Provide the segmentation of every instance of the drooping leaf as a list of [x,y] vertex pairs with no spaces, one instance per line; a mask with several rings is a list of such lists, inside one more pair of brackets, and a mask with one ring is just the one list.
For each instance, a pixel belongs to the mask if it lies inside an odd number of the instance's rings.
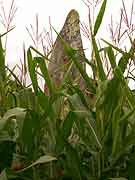
[[124,53],[122,57],[120,59],[118,65],[123,73],[124,73],[127,67],[128,63],[131,57],[132,58],[134,54],[134,50],[131,46],[131,48],[128,53]]

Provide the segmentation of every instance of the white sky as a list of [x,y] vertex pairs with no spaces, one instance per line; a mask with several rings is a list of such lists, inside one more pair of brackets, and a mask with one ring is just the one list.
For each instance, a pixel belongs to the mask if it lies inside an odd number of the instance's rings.
[[[58,32],[62,27],[64,22],[67,15],[70,10],[74,8],[75,9],[79,12],[81,21],[85,21],[87,24],[88,20],[88,10],[86,6],[83,2],[82,0],[15,0],[18,10],[15,19],[14,18],[14,23],[16,27],[13,31],[9,33],[8,38],[8,45],[7,56],[8,64],[12,64],[19,63],[19,59],[20,59],[22,55],[22,51],[23,41],[24,41],[27,47],[32,44],[33,45],[28,34],[26,30],[26,26],[31,27],[29,25],[34,23],[34,19],[36,14],[38,13],[39,17],[39,24],[47,29],[48,29],[48,18],[50,15],[52,24]],[[112,13],[114,20],[116,20],[120,13],[119,9],[121,6],[121,0],[108,0],[107,7],[104,19],[104,23],[100,32],[101,32],[101,36],[106,36],[106,32],[108,27],[108,25],[110,22],[110,16]],[[12,0],[2,0],[7,12]],[[131,6],[131,4],[132,0],[127,0],[129,1],[124,0],[126,1],[126,7],[128,10]],[[83,37],[84,44],[84,48],[88,48],[89,44],[89,42],[84,38]],[[87,2],[87,0],[84,1]],[[1,28],[1,23],[0,26]]]

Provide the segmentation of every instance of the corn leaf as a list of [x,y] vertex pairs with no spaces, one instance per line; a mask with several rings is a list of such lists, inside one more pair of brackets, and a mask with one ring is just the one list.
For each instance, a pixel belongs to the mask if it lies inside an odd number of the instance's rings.
[[102,22],[105,11],[107,2],[107,0],[104,0],[102,4],[101,8],[97,17],[96,20],[94,27],[94,35],[95,37],[99,29]]

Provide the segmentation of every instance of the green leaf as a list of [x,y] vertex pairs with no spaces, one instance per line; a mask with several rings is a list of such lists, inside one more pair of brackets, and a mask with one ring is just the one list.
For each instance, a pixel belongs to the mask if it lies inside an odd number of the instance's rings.
[[135,171],[134,173],[135,169],[135,160],[133,156],[130,160],[129,158],[128,172],[129,178],[129,180],[134,180],[135,178]]
[[[39,124],[40,120],[40,115],[37,113],[33,111],[29,111],[31,110],[27,111],[27,113],[23,122],[23,125],[21,121],[20,123],[22,124],[22,131],[19,137],[19,139],[23,145],[24,148],[28,155],[28,157],[30,160],[38,158],[37,157],[37,151],[38,145],[36,139],[40,138],[38,137],[40,130],[40,122]],[[34,153],[31,153],[32,152]]]
[[102,22],[103,17],[105,12],[107,1],[108,0],[104,0],[102,4],[101,8],[97,17],[96,20],[94,27],[94,35],[95,37],[97,33],[100,26]]
[[135,97],[132,92],[128,86],[127,82],[124,77],[124,76],[120,68],[118,66],[115,70],[115,74],[120,81],[122,85],[122,86],[124,89],[124,91],[126,95],[129,105],[131,108],[132,109],[134,109],[135,105]]
[[37,74],[35,70],[36,66],[36,64],[32,57],[32,54],[30,48],[29,48],[27,52],[27,54],[28,68],[29,72],[32,83],[35,93],[39,92],[38,91],[38,87]]
[[39,65],[39,67],[45,80],[47,86],[49,90],[49,91],[51,95],[54,89],[51,81],[51,80],[48,70],[46,66],[45,59],[41,57],[35,57],[35,59]]
[[10,73],[9,75],[8,73],[7,80],[11,80],[12,75],[13,76],[15,80],[15,81],[23,90],[24,87],[19,79],[14,72],[14,71],[16,67],[15,65],[13,68],[14,69],[11,69],[7,66],[5,66],[6,68]]
[[97,71],[98,75],[98,78],[102,81],[106,80],[106,75],[104,71],[102,62],[100,56],[98,48],[96,42],[95,37],[92,37],[92,43],[95,55],[96,63],[97,63],[97,67],[98,73]]
[[116,66],[116,59],[114,55],[114,53],[111,46],[110,45],[107,49],[106,47],[107,51],[107,52],[109,59],[112,69],[114,69]]
[[26,112],[25,113],[26,109],[17,107],[12,109],[11,109],[6,112],[3,118],[4,121],[5,119],[5,121],[10,118],[19,116],[23,116],[21,115],[25,116]]
[[128,61],[129,63],[130,58],[132,58],[134,54],[134,50],[131,48],[128,53],[124,53],[122,57],[120,59],[118,65],[123,73],[124,73],[127,67]]
[[73,88],[78,95],[78,99],[79,97],[83,105],[87,108],[89,108],[89,104],[88,103],[85,96],[84,95],[83,91],[81,91],[81,89],[77,86],[73,87]]
[[39,105],[37,101],[37,96],[32,92],[32,88],[26,88],[24,89],[24,88],[22,89],[18,92],[15,93],[16,100],[17,102],[17,106],[20,107],[27,109],[38,111],[39,107]]
[[116,46],[115,46],[107,41],[101,38],[102,41],[104,42],[117,51],[122,54],[125,54],[125,52],[121,49]]
[[135,107],[134,109],[129,112],[128,112],[123,116],[120,118],[119,123],[122,123],[130,118],[130,115],[131,117],[134,113],[135,111]]
[[[69,62],[68,64],[65,65],[64,63],[64,66],[62,67],[67,66],[66,69],[68,70],[65,72],[63,80],[62,79],[61,86],[60,87],[62,87],[64,84],[66,84],[66,82],[68,80],[71,70],[74,63],[73,62]],[[67,65],[68,65],[68,66]]]
[[14,108],[9,110],[4,114],[3,118],[0,119],[0,130],[2,130],[8,122],[6,121],[10,120],[11,121],[14,117],[14,119],[18,117],[23,117],[21,116],[25,117],[26,111],[25,113],[25,109],[19,108]]
[[91,91],[91,92],[95,94],[95,90],[96,91],[94,86],[93,85],[93,80],[91,78],[90,79],[88,75],[82,66],[83,65],[79,62],[81,61],[78,61],[78,57],[76,57],[76,56],[78,52],[78,51],[69,46],[68,44],[63,41],[64,49],[67,54],[74,63],[76,67],[85,81],[85,82],[87,86]]
[[66,141],[69,136],[70,136],[73,125],[74,122],[77,117],[76,117],[75,113],[71,111],[72,112],[69,112],[65,120],[64,121],[62,131],[63,137]]
[[69,143],[66,143],[65,145],[67,154],[67,158],[69,173],[70,175],[71,173],[75,180],[76,179],[81,180],[82,178],[81,179],[82,173],[80,163],[79,155],[76,149],[72,147]]
[[2,41],[0,37],[0,81],[4,81],[6,77],[5,64],[5,53],[2,46]]

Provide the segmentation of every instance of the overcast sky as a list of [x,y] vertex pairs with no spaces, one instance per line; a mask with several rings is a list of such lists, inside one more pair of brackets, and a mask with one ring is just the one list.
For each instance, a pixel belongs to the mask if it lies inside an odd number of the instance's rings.
[[[19,63],[19,59],[20,59],[22,55],[22,51],[23,41],[25,42],[26,46],[28,46],[32,44],[32,42],[26,30],[26,27],[30,27],[29,25],[34,23],[35,16],[38,12],[39,17],[39,21],[40,27],[42,30],[43,26],[47,29],[48,29],[48,20],[49,16],[51,17],[51,21],[56,30],[59,31],[62,27],[66,17],[68,13],[71,9],[75,9],[79,12],[81,21],[85,21],[87,24],[88,20],[88,10],[86,6],[82,0],[15,0],[16,4],[18,8],[15,19],[14,18],[14,23],[16,27],[13,31],[9,33],[8,38],[8,43],[7,56],[8,64],[12,64]],[[101,36],[106,36],[106,33],[110,19],[111,14],[113,15],[114,21],[115,19],[116,21],[119,16],[120,12],[119,10],[121,6],[122,5],[121,0],[108,0],[106,13],[105,14],[104,20],[104,24],[101,31]],[[7,11],[9,7],[12,0],[3,0],[3,3]],[[129,10],[130,9],[132,0],[125,0],[127,10]],[[83,37],[84,44],[84,48],[87,48],[89,42],[84,38]],[[83,0],[86,2],[89,0]],[[93,0],[91,0],[92,3]]]

